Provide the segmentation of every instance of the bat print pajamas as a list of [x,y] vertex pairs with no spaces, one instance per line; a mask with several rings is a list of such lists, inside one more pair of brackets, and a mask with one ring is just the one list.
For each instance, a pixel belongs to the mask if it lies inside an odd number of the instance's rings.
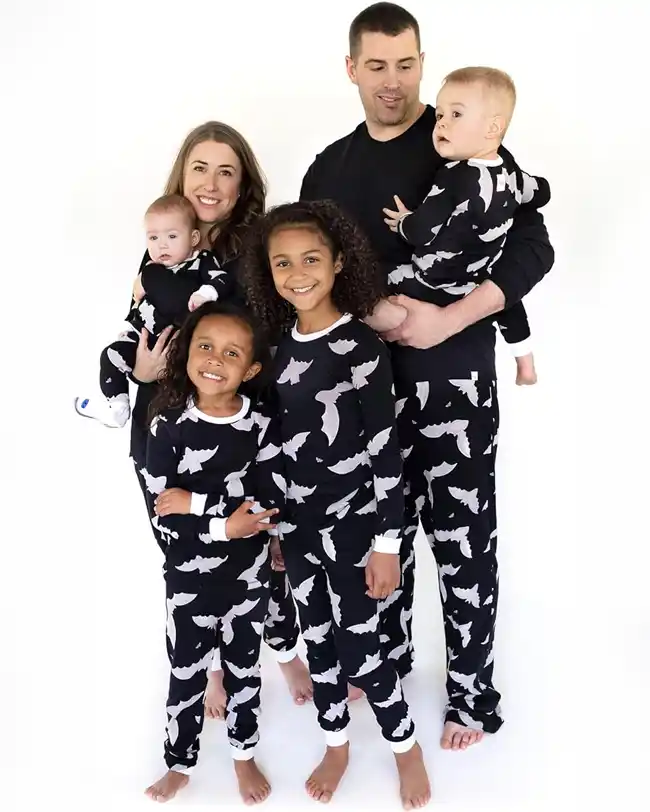
[[[240,412],[229,418],[208,417],[191,404],[185,409],[166,410],[152,422],[147,445],[145,467],[140,471],[146,487],[152,525],[166,545],[164,568],[167,614],[167,647],[171,668],[167,708],[165,759],[169,769],[188,772],[196,763],[204,714],[203,700],[215,648],[219,639],[227,702],[226,721],[233,759],[251,759],[259,736],[260,681],[259,652],[268,608],[271,571],[268,534],[259,534],[247,539],[226,540],[225,527],[227,518],[246,497],[253,497],[266,509],[284,506],[284,494],[279,486],[281,459],[279,440],[275,436],[277,422],[243,398]],[[153,509],[156,496],[170,486],[192,491],[192,514],[156,517]]]
[[[491,160],[477,159],[447,162],[435,175],[433,185],[422,205],[399,220],[398,232],[414,250],[411,263],[398,266],[389,274],[388,281],[394,289],[413,298],[444,305],[467,294],[489,277],[493,265],[500,257],[517,208],[524,203],[539,208],[550,202],[549,183],[543,178],[531,176],[516,168],[508,172],[501,157]],[[495,319],[514,357],[522,356],[531,352],[528,318],[522,301],[498,314]]]
[[193,293],[199,292],[207,299],[215,300],[222,296],[229,282],[229,276],[226,271],[220,268],[214,256],[209,250],[196,251],[188,260],[172,267],[151,263],[144,265],[140,273],[146,296],[139,303],[133,302],[120,337],[103,350],[100,357],[100,389],[109,402],[128,402],[128,376],[135,365],[137,346],[142,329],[146,328],[149,334],[149,348],[152,348],[163,329],[171,325],[180,326],[188,313],[188,302]]
[[404,512],[402,466],[395,422],[395,405],[389,354],[384,344],[370,328],[346,314],[328,329],[304,336],[295,328],[281,341],[276,354],[276,384],[287,492],[286,518],[280,526],[282,550],[306,645],[318,719],[330,747],[346,743],[348,722],[347,682],[363,689],[384,736],[396,752],[405,752],[414,743],[414,726],[393,660],[384,652],[379,629],[379,602],[366,595],[365,566],[372,551],[398,553]]

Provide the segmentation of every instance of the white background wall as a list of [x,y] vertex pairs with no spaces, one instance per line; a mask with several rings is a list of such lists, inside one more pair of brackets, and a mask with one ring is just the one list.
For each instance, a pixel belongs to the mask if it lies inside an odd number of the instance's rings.
[[[358,124],[362,108],[344,70],[348,24],[363,2],[242,2],[147,0],[101,2],[31,0],[0,9],[0,127],[2,286],[2,494],[0,771],[8,811],[40,808],[62,798],[70,809],[146,809],[140,790],[160,772],[166,671],[160,562],[127,455],[127,432],[111,432],[74,416],[71,398],[96,379],[97,355],[121,321],[143,247],[141,213],[162,188],[176,150],[188,130],[207,119],[223,119],[248,137],[270,181],[270,203],[296,198],[303,173],[317,151]],[[513,365],[499,346],[502,418],[499,466],[501,588],[496,677],[508,722],[499,736],[463,756],[437,750],[442,702],[443,655],[433,563],[423,545],[419,548],[416,617],[418,671],[409,688],[438,799],[450,810],[586,808],[595,800],[640,811],[643,770],[647,770],[650,621],[648,498],[648,272],[648,15],[639,1],[408,1],[407,6],[420,20],[426,57],[423,99],[432,102],[443,74],[465,64],[488,64],[509,71],[517,83],[519,102],[507,144],[526,170],[548,176],[554,195],[545,215],[558,258],[551,276],[528,297],[541,382],[529,391],[515,389]],[[273,666],[266,660],[262,758],[276,786],[269,808],[309,808],[300,785],[321,747],[312,711],[291,709]],[[354,709],[357,761],[337,802],[339,808],[394,808],[392,767],[365,708]],[[238,807],[221,728],[210,726],[199,772],[179,809],[203,803]],[[283,734],[300,738],[300,744],[279,745]]]

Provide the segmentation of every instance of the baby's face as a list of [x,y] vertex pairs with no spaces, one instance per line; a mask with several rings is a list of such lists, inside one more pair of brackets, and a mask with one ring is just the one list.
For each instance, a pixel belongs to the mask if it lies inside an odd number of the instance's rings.
[[152,262],[169,267],[176,265],[184,261],[192,254],[193,247],[193,232],[184,216],[179,212],[173,212],[151,213],[146,216],[145,222],[147,246]]
[[436,151],[446,160],[465,160],[479,156],[488,149],[498,147],[498,142],[490,138],[490,126],[494,121],[494,112],[490,103],[490,98],[480,83],[462,84],[446,83],[438,95],[436,106],[436,123],[433,135],[433,140]]

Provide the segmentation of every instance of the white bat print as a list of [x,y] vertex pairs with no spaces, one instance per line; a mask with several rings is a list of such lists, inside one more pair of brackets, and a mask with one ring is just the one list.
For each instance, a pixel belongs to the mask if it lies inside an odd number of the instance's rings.
[[446,531],[440,530],[434,530],[434,539],[439,542],[458,542],[459,544],[461,553],[467,558],[472,558],[471,548],[469,542],[468,536],[469,532],[469,525]]
[[330,390],[322,391],[316,394],[315,400],[325,406],[322,418],[322,430],[328,440],[330,447],[338,434],[340,426],[340,421],[339,412],[336,404],[340,395],[353,389],[351,382],[344,381],[336,384],[334,388]]
[[377,631],[379,623],[379,613],[377,612],[366,622],[353,625],[348,627],[348,631],[354,634],[361,635],[369,633],[373,633]]
[[297,453],[304,444],[309,436],[310,432],[300,432],[293,436],[290,440],[283,442],[282,449],[284,454],[295,461],[297,460]]
[[329,348],[338,355],[345,355],[352,351],[357,345],[356,341],[349,339],[342,339],[334,342],[328,343]]
[[477,583],[475,586],[470,589],[466,589],[457,587],[452,587],[452,591],[459,599],[463,600],[476,608],[480,608],[480,602],[479,587]]
[[207,557],[197,556],[189,561],[175,566],[178,571],[189,572],[196,571],[200,573],[210,572],[218,567],[226,561],[227,557]]
[[479,511],[478,488],[469,491],[449,485],[448,490],[451,496],[465,506],[468,507],[471,512],[477,515]]
[[341,666],[337,662],[337,665],[319,674],[312,673],[312,681],[319,684],[331,684],[336,685],[341,672]]
[[300,583],[293,591],[293,596],[295,600],[306,606],[308,602],[308,598],[313,588],[315,580],[315,575],[312,575]]
[[379,363],[379,356],[374,360],[372,360],[351,368],[352,374],[352,382],[355,389],[360,389],[367,385],[369,376],[376,370]]
[[277,383],[281,385],[287,383],[294,385],[298,383],[302,374],[308,370],[312,365],[313,361],[305,362],[291,358],[287,366],[277,379]]
[[172,647],[175,647],[176,641],[176,629],[174,619],[174,611],[177,607],[186,605],[192,602],[197,596],[197,594],[185,593],[174,593],[171,598],[166,600],[166,612],[167,618],[166,633]]
[[330,630],[332,625],[331,621],[327,621],[319,626],[309,626],[302,634],[303,639],[306,641],[312,642],[316,644],[320,644],[324,642]]
[[336,502],[331,504],[326,510],[326,515],[335,514],[337,518],[342,519],[349,512],[350,502],[359,491],[359,489],[356,489]]

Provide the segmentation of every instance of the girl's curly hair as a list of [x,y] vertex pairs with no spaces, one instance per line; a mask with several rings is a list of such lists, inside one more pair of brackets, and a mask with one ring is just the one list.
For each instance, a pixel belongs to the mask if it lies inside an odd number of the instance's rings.
[[279,295],[274,284],[268,254],[269,241],[274,232],[283,227],[304,227],[317,230],[335,257],[342,255],[343,268],[336,277],[332,291],[332,300],[339,311],[362,319],[371,313],[376,305],[386,294],[387,282],[367,239],[355,223],[349,219],[332,200],[298,202],[279,205],[271,209],[255,223],[245,238],[239,269],[240,281],[248,303],[256,317],[263,323],[270,335],[275,336],[291,327],[296,317],[294,308]]
[[200,321],[205,317],[213,315],[224,316],[238,320],[249,328],[252,337],[253,351],[252,363],[261,363],[262,370],[251,381],[242,383],[238,392],[256,400],[265,389],[271,364],[270,347],[264,331],[250,313],[235,305],[218,302],[207,302],[188,315],[176,336],[171,340],[165,368],[159,378],[159,385],[150,405],[148,417],[150,424],[155,416],[168,409],[183,408],[198,394],[187,372],[187,364],[192,337]]

